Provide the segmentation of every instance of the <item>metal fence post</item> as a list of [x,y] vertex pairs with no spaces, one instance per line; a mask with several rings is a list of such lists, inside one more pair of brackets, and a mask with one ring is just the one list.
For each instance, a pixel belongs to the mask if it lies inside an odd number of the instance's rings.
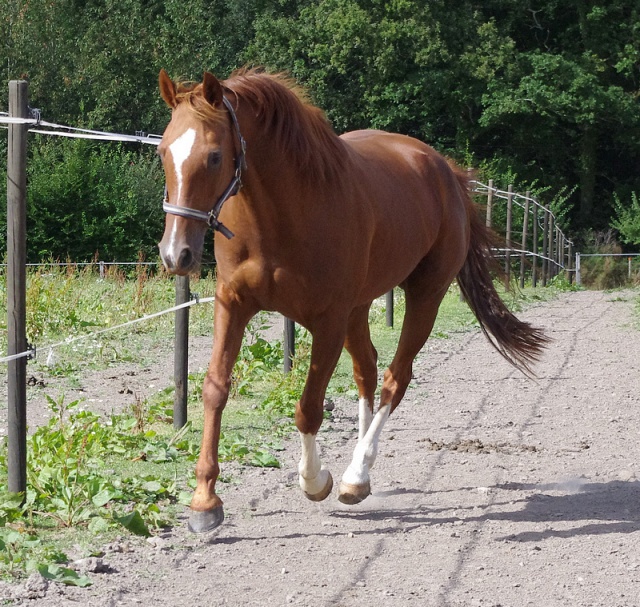
[[576,252],[575,257],[575,267],[576,281],[576,285],[579,286],[581,285],[581,263],[580,252]]

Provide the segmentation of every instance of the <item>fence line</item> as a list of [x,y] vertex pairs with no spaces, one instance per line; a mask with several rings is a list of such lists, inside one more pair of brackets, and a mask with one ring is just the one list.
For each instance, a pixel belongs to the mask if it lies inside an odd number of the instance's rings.
[[39,110],[30,109],[31,114],[37,116],[30,118],[23,118],[10,116],[5,113],[0,113],[0,124],[17,125],[25,125],[38,128],[29,128],[28,130],[33,133],[47,135],[74,138],[91,139],[101,141],[113,141],[150,144],[155,146],[159,145],[162,137],[158,135],[148,134],[141,132],[135,135],[128,135],[74,127],[49,122],[41,120]]
[[[8,255],[7,290],[8,377],[8,487],[11,492],[26,494],[26,431],[27,413],[26,390],[26,359],[32,355],[33,348],[27,348],[26,333],[26,165],[27,135],[29,131],[39,134],[109,141],[115,141],[159,145],[161,138],[138,132],[135,136],[80,129],[43,121],[40,111],[28,108],[28,83],[23,80],[11,80],[9,84],[9,113],[0,113],[0,124],[6,124],[8,133],[7,186],[7,233]],[[174,404],[174,421],[176,410],[184,410],[186,420],[186,397],[178,403],[177,392]],[[178,326],[178,316],[184,317],[185,310],[180,309],[175,312]],[[182,356],[187,356],[187,344],[180,348]],[[175,377],[176,385],[187,380]],[[190,293],[186,276],[186,293]]]
[[[543,286],[561,271],[565,271],[570,281],[573,276],[573,242],[567,238],[558,225],[558,220],[551,210],[533,197],[528,192],[524,195],[513,191],[513,186],[509,185],[506,191],[495,188],[492,180],[487,184],[471,179],[471,194],[486,196],[486,226],[495,230],[495,199],[506,200],[506,218],[504,232],[506,247],[496,251],[504,254],[506,279],[510,279],[512,253],[517,254],[520,266],[519,277],[520,288],[524,286],[527,269],[526,259],[530,257],[530,273],[533,286],[537,286],[538,278],[538,260],[541,261],[541,277]],[[516,233],[513,228],[513,221],[522,218],[521,233]],[[517,241],[516,236],[520,236],[521,248],[512,247],[512,243]],[[523,209],[514,217],[514,208]],[[541,244],[542,250],[538,252]]]
[[631,279],[632,275],[632,257],[640,257],[640,253],[606,253],[584,254],[576,251],[575,258],[575,266],[576,284],[581,286],[581,259],[585,257],[593,258],[594,257],[626,257],[628,260],[628,278]]
[[50,353],[55,349],[65,346],[116,330],[150,320],[163,315],[185,309],[195,305],[212,302],[216,299],[214,296],[203,298],[196,296],[188,302],[182,303],[158,312],[148,314],[124,323],[92,332],[72,337],[68,337],[61,341],[43,346],[38,347],[32,345],[22,352],[8,356],[0,358],[0,364],[15,360],[22,358],[33,359],[37,358],[37,349],[46,351]]

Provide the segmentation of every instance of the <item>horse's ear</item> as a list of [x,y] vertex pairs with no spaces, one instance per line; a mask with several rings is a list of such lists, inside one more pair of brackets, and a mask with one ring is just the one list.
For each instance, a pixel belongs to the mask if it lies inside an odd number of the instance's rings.
[[159,87],[161,96],[170,108],[175,108],[177,104],[176,97],[176,86],[164,69],[161,69],[159,76]]
[[221,84],[215,76],[208,72],[204,72],[203,78],[202,89],[205,100],[212,105],[218,105],[222,103],[223,93]]

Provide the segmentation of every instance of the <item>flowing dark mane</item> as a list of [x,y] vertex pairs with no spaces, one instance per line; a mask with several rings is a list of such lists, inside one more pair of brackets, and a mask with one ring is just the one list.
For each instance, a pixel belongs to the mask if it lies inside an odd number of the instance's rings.
[[242,69],[235,72],[223,83],[224,87],[239,99],[246,102],[252,106],[270,141],[287,155],[288,161],[296,164],[301,174],[313,182],[322,181],[335,177],[344,165],[345,148],[333,130],[322,110],[312,105],[303,89],[298,86],[293,80],[282,74],[270,74],[254,69]]

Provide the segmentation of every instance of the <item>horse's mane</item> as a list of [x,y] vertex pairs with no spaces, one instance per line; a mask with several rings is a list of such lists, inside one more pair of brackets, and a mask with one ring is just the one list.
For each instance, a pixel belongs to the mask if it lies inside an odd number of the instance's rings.
[[194,115],[204,122],[212,123],[214,124],[225,119],[225,111],[218,109],[207,102],[202,95],[202,84],[193,82],[179,81],[176,87],[176,102],[180,104],[184,103]]
[[[222,84],[226,94],[232,101],[234,97],[249,104],[253,109],[266,138],[287,155],[288,161],[296,167],[305,178],[314,183],[335,177],[344,164],[345,148],[333,130],[322,110],[311,104],[304,90],[291,78],[283,74],[270,74],[258,69],[243,68],[236,71]],[[225,112],[212,107],[201,96],[202,85],[178,85],[177,102],[186,102],[191,110],[201,119],[208,121],[217,121],[225,117]]]

